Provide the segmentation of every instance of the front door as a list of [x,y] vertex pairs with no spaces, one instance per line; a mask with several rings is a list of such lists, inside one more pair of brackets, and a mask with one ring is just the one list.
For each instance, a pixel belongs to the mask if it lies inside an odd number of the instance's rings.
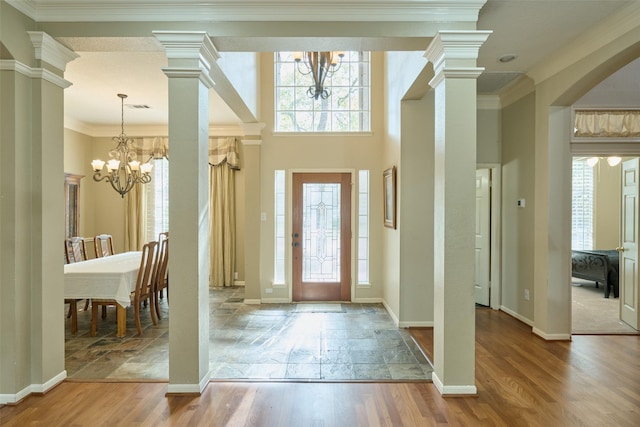
[[293,281],[292,296],[294,301],[350,301],[351,229],[351,173],[293,173],[292,202],[293,211],[292,220],[292,267]]
[[621,245],[618,249],[619,253],[619,284],[620,312],[621,320],[637,330],[639,326],[639,321],[638,264],[638,255],[639,219],[638,215],[640,195],[639,176],[639,158],[624,161],[622,169],[622,193],[621,222],[622,226],[621,235]]

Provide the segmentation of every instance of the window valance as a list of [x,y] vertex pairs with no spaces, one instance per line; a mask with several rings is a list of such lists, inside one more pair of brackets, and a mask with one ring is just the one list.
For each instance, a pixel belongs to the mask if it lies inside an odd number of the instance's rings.
[[574,131],[574,137],[580,137],[620,138],[631,138],[640,137],[640,110],[632,109],[626,110],[575,110]]
[[[226,161],[230,168],[238,170],[240,169],[237,141],[236,137],[224,137],[220,138],[209,138],[209,146],[208,161],[213,167]],[[141,162],[147,161],[153,159],[169,158],[169,142],[167,137],[145,137],[141,138],[134,138],[134,147],[136,154]]]

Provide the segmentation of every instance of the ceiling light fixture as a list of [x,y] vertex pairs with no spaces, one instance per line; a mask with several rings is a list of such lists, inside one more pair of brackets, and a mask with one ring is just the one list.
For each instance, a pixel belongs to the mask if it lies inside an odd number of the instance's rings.
[[153,165],[147,162],[142,164],[136,160],[136,153],[132,148],[133,140],[124,134],[124,100],[128,96],[125,94],[117,94],[121,99],[122,122],[120,135],[112,138],[113,142],[117,145],[115,149],[109,151],[110,160],[106,162],[106,173],[103,174],[105,165],[105,161],[98,159],[92,161],[91,164],[94,171],[93,179],[98,182],[105,180],[124,198],[125,194],[132,189],[134,185],[139,183],[144,184],[148,183],[152,180],[150,174]]
[[[293,56],[299,72],[304,75],[311,74],[313,79],[313,84],[308,88],[307,93],[310,98],[317,99],[327,99],[331,93],[328,89],[324,87],[326,77],[331,78],[340,67],[343,58],[346,53],[342,51],[332,52],[324,51],[326,52],[294,52]],[[301,62],[306,67],[302,70]]]
[[[609,156],[611,157],[607,157],[607,162],[611,167],[616,166],[620,163],[622,159],[620,157],[614,156]],[[600,157],[591,157],[586,160],[587,164],[591,167],[593,167],[597,164],[599,163]]]
[[516,59],[517,57],[517,55],[513,54],[507,54],[500,56],[498,59],[499,62],[504,63],[510,62]]

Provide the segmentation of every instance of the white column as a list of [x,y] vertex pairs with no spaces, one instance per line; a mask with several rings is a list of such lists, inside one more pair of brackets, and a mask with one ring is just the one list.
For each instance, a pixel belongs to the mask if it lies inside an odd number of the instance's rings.
[[163,69],[169,80],[169,221],[171,245],[171,256],[169,262],[171,281],[169,344],[169,378],[168,393],[201,393],[209,380],[209,241],[208,140],[209,118],[208,91],[214,84],[209,74],[210,65],[217,60],[218,54],[206,32],[169,32],[159,31],[153,33],[166,50],[169,65]]
[[64,360],[64,317],[60,316],[64,309],[64,280],[62,259],[59,255],[64,237],[64,202],[63,183],[64,173],[63,91],[71,84],[62,77],[67,63],[78,56],[43,32],[27,32],[33,46],[34,68],[13,60],[0,60],[0,72],[2,76],[2,98],[0,174],[3,185],[0,194],[1,239],[0,262],[0,354],[0,404],[16,402],[33,392],[44,392],[65,379]]
[[443,395],[456,394],[476,394],[475,377],[475,308],[474,269],[476,134],[476,80],[483,70],[477,66],[478,49],[491,33],[487,31],[444,31],[437,34],[425,53],[425,57],[433,63],[435,76],[429,84],[434,88],[435,108],[434,217],[434,365],[433,382]]

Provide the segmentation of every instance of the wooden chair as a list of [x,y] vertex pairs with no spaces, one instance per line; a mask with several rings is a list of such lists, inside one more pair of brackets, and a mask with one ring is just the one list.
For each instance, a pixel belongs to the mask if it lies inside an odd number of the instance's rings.
[[[86,246],[84,238],[76,236],[65,239],[65,262],[68,264],[87,260]],[[65,299],[64,302],[70,304],[67,318],[71,318],[71,333],[74,334],[77,332],[77,303],[80,299]],[[85,310],[87,310],[89,305],[89,300],[86,300],[85,306]]]
[[[134,310],[137,330],[139,335],[142,335],[142,330],[140,318],[140,310],[143,302],[149,301],[149,310],[153,324],[157,325],[153,294],[156,280],[158,251],[157,250],[157,242],[153,241],[144,245],[139,269],[135,289],[130,295]],[[114,300],[106,300],[92,299],[92,315],[91,334],[95,337],[97,330],[97,315],[99,306],[114,306],[118,303]]]
[[94,237],[94,247],[97,258],[109,256],[114,254],[113,244],[113,240],[111,235],[107,234],[101,234]]
[[162,241],[159,252],[157,271],[154,295],[154,305],[158,319],[161,319],[161,314],[159,306],[159,299],[163,298],[162,290],[166,289],[167,299],[167,303],[169,298],[169,285],[168,268],[169,246],[169,240],[167,235]]
[[88,259],[86,251],[86,247],[84,237],[75,237],[65,238],[65,257],[66,263],[72,263],[77,262],[84,261]]

